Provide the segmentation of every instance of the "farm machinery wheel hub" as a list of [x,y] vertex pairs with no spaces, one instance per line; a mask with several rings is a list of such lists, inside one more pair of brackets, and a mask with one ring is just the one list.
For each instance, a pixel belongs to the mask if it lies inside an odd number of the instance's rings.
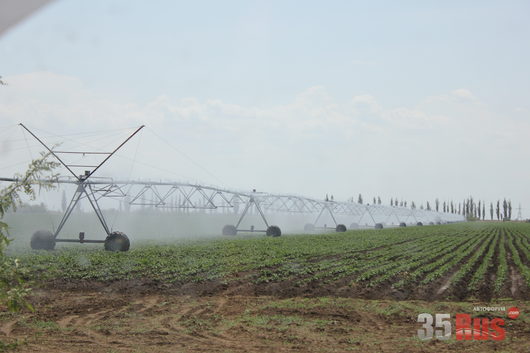
[[128,237],[122,232],[115,231],[109,234],[105,240],[104,245],[105,250],[110,251],[118,252],[119,251],[128,251],[130,247],[130,241]]
[[40,230],[35,232],[32,236],[30,243],[31,248],[35,250],[54,250],[56,243],[54,235],[52,232],[44,230]]

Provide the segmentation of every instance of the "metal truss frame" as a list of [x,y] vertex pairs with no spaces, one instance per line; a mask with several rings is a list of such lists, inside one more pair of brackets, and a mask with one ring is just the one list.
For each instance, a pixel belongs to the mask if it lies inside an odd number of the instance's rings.
[[[77,188],[54,234],[55,241],[75,241],[70,239],[56,239],[79,201],[86,198],[97,216],[106,234],[112,233],[98,202],[104,198],[121,199],[133,206],[195,210],[215,210],[230,209],[238,216],[235,225],[236,232],[266,232],[270,225],[268,217],[271,214],[304,214],[314,218],[312,228],[330,228],[319,224],[324,215],[329,215],[337,228],[339,224],[338,217],[359,224],[367,216],[371,225],[385,224],[394,219],[399,224],[435,223],[459,222],[464,220],[461,215],[394,206],[364,205],[352,202],[325,201],[291,194],[273,194],[253,191],[249,192],[238,191],[199,184],[168,182],[114,180],[110,178],[91,177],[95,172],[104,164],[125,144],[145,126],[140,127],[111,152],[81,151],[60,151],[50,148],[28,129],[24,125],[19,124],[44,146],[73,176],[60,178],[51,182],[62,184],[75,184]],[[99,154],[105,157],[101,164],[91,166],[67,164],[58,156],[62,154]],[[266,229],[255,230],[253,225],[250,229],[239,229],[245,219],[253,212],[259,215]],[[74,168],[92,168],[79,175],[74,172]],[[16,181],[11,178],[0,178],[0,181]],[[239,205],[244,205],[243,211],[239,214]],[[84,242],[105,242],[97,240]]]
[[[101,193],[107,197],[119,197],[118,192],[125,195],[122,188],[116,188],[100,187],[98,182],[93,183],[90,179],[93,174],[102,166],[119,150],[145,126],[143,125],[138,128],[111,152],[89,151],[64,151],[56,150],[46,144],[23,124],[21,122],[20,126],[31,135],[71,173],[73,179],[60,179],[53,182],[59,183],[74,183],[77,187],[75,192],[70,201],[57,228],[53,234],[54,242],[77,242],[77,240],[67,239],[59,239],[58,236],[71,215],[76,206],[82,198],[86,198],[94,211],[107,236],[111,235],[111,231],[98,202],[101,197]],[[102,155],[105,157],[99,164],[93,165],[83,165],[66,163],[59,155],[63,154],[94,155]],[[79,242],[104,243],[106,240],[84,240],[84,232],[79,233]],[[77,168],[94,168],[89,170],[85,169],[83,174],[78,175],[73,171]]]

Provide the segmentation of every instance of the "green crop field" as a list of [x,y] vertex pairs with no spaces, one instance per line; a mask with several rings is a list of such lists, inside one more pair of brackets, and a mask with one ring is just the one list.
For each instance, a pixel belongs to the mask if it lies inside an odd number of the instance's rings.
[[129,283],[169,287],[177,291],[183,288],[207,291],[216,291],[229,288],[261,294],[289,295],[333,295],[349,297],[409,299],[472,299],[511,298],[528,299],[530,284],[530,223],[463,223],[449,225],[354,231],[316,235],[291,235],[278,238],[256,237],[221,238],[160,244],[135,244],[131,251],[124,253],[110,253],[97,248],[78,245],[49,252],[27,251],[15,254],[27,269],[28,277],[38,283],[60,285],[60,283],[93,282],[107,285]]

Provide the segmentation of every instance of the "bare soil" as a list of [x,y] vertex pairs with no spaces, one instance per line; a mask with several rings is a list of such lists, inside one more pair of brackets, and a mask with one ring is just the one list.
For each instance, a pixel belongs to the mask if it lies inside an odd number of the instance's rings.
[[[417,301],[370,300],[353,298],[319,297],[310,298],[294,297],[282,299],[274,296],[252,295],[227,291],[210,295],[193,290],[186,294],[159,290],[155,291],[141,290],[142,286],[121,291],[115,287],[85,288],[74,290],[42,289],[34,291],[32,299],[37,311],[12,314],[0,311],[0,342],[11,345],[13,350],[19,352],[138,352],[346,352],[350,351],[365,352],[487,352],[492,351],[521,352],[530,350],[527,320],[512,320],[507,328],[506,340],[502,342],[463,342],[452,340],[446,342],[437,340],[419,341],[415,335],[420,326],[415,320],[420,312],[447,312],[453,316],[459,312],[472,313],[474,303],[437,303]],[[514,302],[525,316],[530,307],[526,301]]]

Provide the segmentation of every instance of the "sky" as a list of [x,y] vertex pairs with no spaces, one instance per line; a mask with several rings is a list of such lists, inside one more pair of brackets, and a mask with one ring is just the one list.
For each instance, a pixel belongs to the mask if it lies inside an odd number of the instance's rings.
[[96,138],[106,138],[104,147],[116,145],[136,127],[145,123],[146,128],[99,174],[119,178],[193,181],[241,190],[253,189],[321,198],[330,193],[339,201],[362,193],[366,200],[379,195],[387,204],[392,196],[422,204],[435,199],[460,201],[469,196],[489,202],[506,197],[523,207],[523,217],[530,217],[530,164],[526,161],[530,145],[530,45],[529,1],[179,1],[58,1],[54,2],[0,36],[0,77],[9,84],[0,89],[0,177],[20,171],[41,148],[15,124],[22,122],[50,143],[69,137],[67,144],[85,143],[84,147],[103,147]]

